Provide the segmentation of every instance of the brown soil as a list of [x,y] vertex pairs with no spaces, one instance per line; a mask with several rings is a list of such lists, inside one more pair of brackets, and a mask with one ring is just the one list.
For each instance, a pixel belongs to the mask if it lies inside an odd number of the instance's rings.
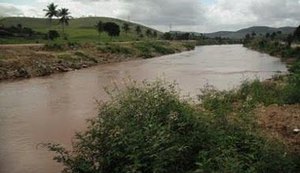
[[[108,63],[125,61],[142,58],[139,54],[110,53],[98,49],[97,45],[92,44],[88,44],[69,46],[65,45],[64,47],[58,48],[48,48],[41,44],[22,44],[20,45],[0,45],[0,81],[5,80],[21,79],[42,76],[46,76],[54,73],[65,72],[85,68],[99,64],[103,64]],[[179,45],[179,49],[176,49],[176,52],[187,51],[186,47],[179,43],[175,43]],[[152,56],[162,56],[157,52],[152,52]]]
[[102,63],[116,62],[127,59],[120,55],[112,55],[108,53],[103,53],[97,50],[95,46],[83,47],[78,48],[74,49],[58,50],[49,50],[45,49],[43,45],[37,45],[35,44],[31,45],[25,44],[27,45],[0,45],[0,80],[6,80],[27,78],[41,76],[46,76],[54,73],[63,72],[89,67],[97,64]]
[[266,107],[261,107],[256,110],[257,112],[259,124],[265,131],[267,135],[268,134],[271,135],[271,136],[281,140],[286,144],[291,151],[298,153],[300,153],[300,132],[294,132],[295,129],[299,129],[300,127],[300,104],[295,104],[297,105],[285,105],[283,106],[273,105]]

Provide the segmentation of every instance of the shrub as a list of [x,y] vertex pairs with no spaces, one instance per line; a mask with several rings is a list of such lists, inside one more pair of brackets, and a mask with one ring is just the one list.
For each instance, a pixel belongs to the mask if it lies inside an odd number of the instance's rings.
[[270,81],[262,82],[258,81],[260,80],[256,80],[251,82],[249,81],[245,81],[241,86],[239,92],[238,90],[238,95],[239,99],[244,100],[242,101],[249,100],[252,105],[255,105],[259,103],[262,103],[267,106],[273,104],[279,104],[283,103],[283,95],[282,88],[275,83]]
[[60,37],[60,34],[55,30],[51,30],[48,32],[48,36],[50,40],[53,40]]
[[145,88],[134,86],[127,87],[125,92],[120,93],[113,97],[112,101],[102,105],[98,116],[90,121],[90,128],[85,132],[77,135],[74,145],[74,151],[71,155],[61,147],[56,145],[52,145],[51,149],[62,154],[55,159],[64,163],[66,167],[66,171],[73,172],[114,172],[118,173],[127,172],[184,172],[195,169],[194,162],[202,145],[206,145],[206,138],[202,134],[206,131],[205,125],[201,126],[197,125],[198,120],[194,109],[186,102],[180,100],[177,92],[175,91],[174,86],[164,87],[159,82],[152,84],[145,84]]
[[104,31],[108,33],[108,35],[112,37],[117,36],[121,35],[120,34],[120,28],[118,24],[112,22],[108,22],[106,23],[105,23],[103,27]]
[[300,74],[300,60],[299,60],[293,64],[289,69],[290,72],[292,73],[296,73]]
[[134,53],[133,49],[129,48],[129,47],[117,44],[106,44],[108,45],[104,45],[98,46],[98,50],[99,50],[105,53],[123,54],[132,54]]
[[47,43],[46,45],[45,43],[44,49],[49,50],[56,51],[60,51],[64,50],[64,46],[66,45],[59,43]]
[[288,80],[288,83],[284,89],[285,97],[284,96],[285,102],[285,103],[290,104],[300,103],[300,73],[295,73],[290,76]]
[[110,92],[112,100],[108,102],[101,104],[98,116],[90,120],[88,129],[84,132],[76,134],[73,144],[73,151],[68,151],[60,145],[54,144],[45,144],[48,148],[58,154],[54,159],[65,166],[64,172],[89,173],[93,172],[104,173],[135,173],[139,172],[146,173],[165,173],[174,172],[178,173],[199,172],[296,172],[296,160],[292,160],[289,154],[284,151],[279,144],[267,140],[260,136],[254,128],[250,128],[241,122],[237,123],[231,122],[223,124],[215,120],[214,113],[202,111],[187,101],[180,98],[179,93],[174,85],[158,81],[153,83],[144,82],[141,86],[137,84],[127,85],[123,92]]

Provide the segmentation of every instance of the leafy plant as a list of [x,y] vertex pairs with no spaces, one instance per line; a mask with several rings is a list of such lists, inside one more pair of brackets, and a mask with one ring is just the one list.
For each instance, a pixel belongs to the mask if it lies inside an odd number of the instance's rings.
[[[275,141],[270,141],[264,138],[255,127],[255,123],[247,121],[228,121],[224,123],[219,121],[220,111],[208,111],[199,107],[203,107],[223,110],[234,108],[228,104],[238,98],[237,93],[219,93],[215,91],[216,96],[212,99],[204,96],[201,105],[191,104],[188,100],[182,99],[175,85],[160,81],[151,83],[145,82],[141,85],[135,83],[126,85],[124,90],[115,89],[107,92],[111,95],[111,101],[100,104],[99,115],[90,120],[88,129],[84,132],[76,134],[73,144],[73,150],[69,151],[57,144],[45,144],[49,150],[57,153],[55,160],[64,165],[64,172],[81,173],[135,173],[139,172],[148,173],[166,173],[171,172],[182,173],[217,172],[297,172],[298,158],[294,158],[285,151],[281,144]],[[230,111],[226,111],[222,116],[226,118],[232,116],[238,120],[238,115],[230,115]],[[251,110],[238,113],[246,116],[252,116]]]

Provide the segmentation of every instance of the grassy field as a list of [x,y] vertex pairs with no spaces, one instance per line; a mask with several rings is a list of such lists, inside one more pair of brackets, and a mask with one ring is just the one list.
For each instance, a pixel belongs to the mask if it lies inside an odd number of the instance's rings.
[[[91,42],[106,42],[117,41],[115,42],[125,41],[148,40],[153,38],[146,37],[146,30],[149,29],[153,32],[153,30],[157,32],[158,36],[162,35],[162,33],[154,29],[141,25],[117,19],[102,17],[87,17],[85,18],[78,18],[71,20],[68,26],[66,26],[65,31],[68,37],[68,41],[73,42],[78,42],[82,43]],[[14,26],[20,24],[24,27],[28,27],[31,28],[35,31],[45,33],[50,29],[52,30],[56,30],[61,33],[62,32],[62,28],[57,19],[53,20],[51,27],[50,26],[49,20],[40,18],[16,17],[11,17],[7,18],[0,19],[0,25],[7,27]],[[98,21],[107,22],[113,22],[118,24],[121,28],[121,31],[124,23],[129,23],[130,27],[130,31],[127,33],[121,32],[120,36],[113,39],[103,32],[100,36],[96,30],[96,25]],[[34,43],[38,42],[41,43],[45,43],[48,41],[44,39],[35,39],[13,38],[0,38],[0,44],[6,44],[29,43]],[[136,26],[140,26],[142,31],[143,37],[142,37],[135,32]],[[55,41],[58,42],[67,42],[60,38]]]

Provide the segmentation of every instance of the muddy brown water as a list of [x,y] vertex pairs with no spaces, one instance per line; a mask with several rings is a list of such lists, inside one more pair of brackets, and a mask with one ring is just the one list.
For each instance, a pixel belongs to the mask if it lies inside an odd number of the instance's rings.
[[122,83],[123,79],[130,78],[140,81],[145,79],[152,80],[156,79],[157,77],[164,78],[170,81],[176,80],[182,90],[183,94],[190,93],[192,97],[199,93],[199,88],[207,84],[213,85],[219,89],[228,89],[239,86],[243,80],[258,78],[263,80],[271,77],[279,72],[286,72],[286,66],[277,58],[243,48],[241,45],[228,45],[224,46],[206,46],[198,47],[193,51],[151,59],[125,62],[98,66],[87,69],[60,74],[53,75],[49,77],[10,82],[4,82],[0,83],[0,173],[56,173],[61,170],[61,166],[55,163],[52,159],[51,153],[37,147],[37,144],[44,142],[55,142],[70,146],[74,132],[84,129],[86,119],[97,115],[97,107],[96,100],[105,100],[109,97],[104,92],[103,88],[113,86],[113,83]]

